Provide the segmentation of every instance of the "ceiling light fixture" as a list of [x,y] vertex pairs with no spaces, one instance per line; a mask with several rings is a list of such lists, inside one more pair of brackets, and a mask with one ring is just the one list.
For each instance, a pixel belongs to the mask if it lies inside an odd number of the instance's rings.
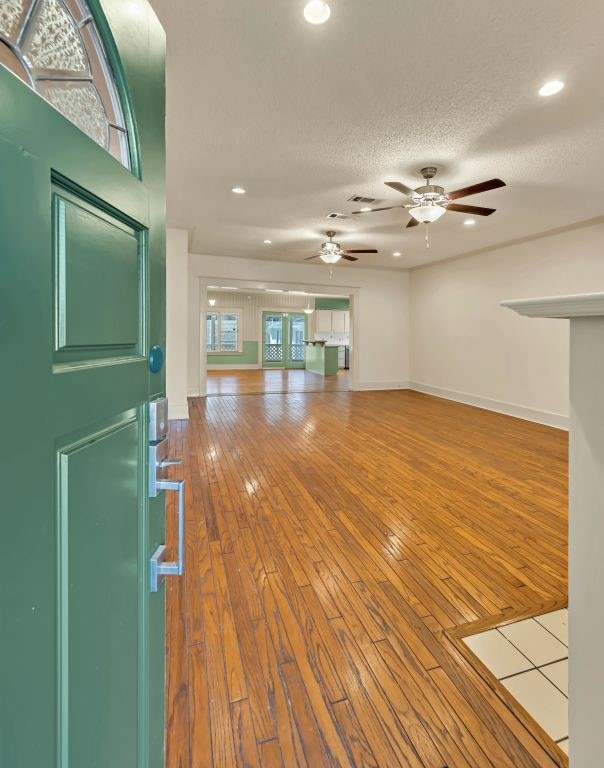
[[446,212],[446,208],[435,204],[425,203],[424,204],[409,208],[410,215],[416,220],[422,223],[430,223],[436,221]]
[[364,207],[360,209],[360,212],[370,212],[371,210],[371,208],[369,207]]
[[397,251],[396,251],[391,254],[395,257],[400,257],[402,255],[401,252]]
[[216,299],[212,298],[211,297],[208,301],[209,306],[214,307],[216,303]]
[[310,299],[307,303],[307,307],[304,309],[304,313],[307,315],[313,314],[314,310],[310,305]]
[[283,290],[281,289],[266,289],[265,288],[266,292],[273,293],[283,293]]
[[223,290],[235,291],[239,289],[237,287],[225,286],[221,286],[220,289]]
[[304,296],[308,295],[308,293],[304,291],[290,290],[288,290],[288,293],[292,295],[300,295]]
[[272,240],[268,239],[265,239],[264,242],[264,244],[272,244]]
[[467,226],[472,226],[476,224],[476,220],[472,219],[467,219],[464,221],[464,225]]
[[232,187],[232,192],[236,194],[245,194],[246,192],[246,190],[241,187],[234,187],[233,189]]
[[539,95],[544,96],[549,96],[554,95],[559,92],[564,88],[564,83],[558,80],[554,80],[546,83],[541,87],[539,91]]
[[329,19],[331,11],[329,5],[321,0],[311,0],[306,5],[304,9],[304,17],[308,23],[316,25],[324,23]]
[[321,260],[328,264],[333,264],[340,260],[342,254],[338,244],[330,241],[323,243],[321,250],[319,253]]

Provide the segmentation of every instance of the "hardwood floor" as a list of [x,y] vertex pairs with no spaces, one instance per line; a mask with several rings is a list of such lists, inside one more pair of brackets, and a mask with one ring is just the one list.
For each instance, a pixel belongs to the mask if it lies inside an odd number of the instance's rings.
[[458,651],[444,632],[457,625],[564,597],[567,589],[567,435],[560,431],[408,391],[205,398],[191,401],[191,421],[172,423],[173,455],[183,454],[188,488],[186,574],[182,579],[168,578],[167,768],[274,766],[403,766],[413,768],[546,768],[559,764]]
[[324,376],[310,371],[297,369],[254,369],[250,370],[208,371],[206,391],[208,396],[221,395],[260,394],[273,393],[346,391],[350,389],[350,378],[348,370],[341,370],[335,375]]

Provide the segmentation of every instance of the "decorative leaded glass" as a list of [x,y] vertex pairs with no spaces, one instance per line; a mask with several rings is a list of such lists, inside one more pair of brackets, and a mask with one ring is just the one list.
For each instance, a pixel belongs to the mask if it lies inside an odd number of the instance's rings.
[[109,129],[106,115],[98,92],[92,83],[82,82],[58,83],[44,80],[41,84],[40,94],[66,117],[70,120],[99,144],[104,147],[108,146]]
[[110,65],[85,0],[0,0],[0,62],[34,89],[68,119],[126,166],[130,168],[130,157],[126,127],[117,89]]
[[77,76],[90,75],[87,53],[77,25],[62,0],[45,0],[40,5],[31,22],[22,51],[31,69]]
[[0,35],[10,40],[14,40],[21,26],[29,2],[25,0],[4,0],[0,5]]

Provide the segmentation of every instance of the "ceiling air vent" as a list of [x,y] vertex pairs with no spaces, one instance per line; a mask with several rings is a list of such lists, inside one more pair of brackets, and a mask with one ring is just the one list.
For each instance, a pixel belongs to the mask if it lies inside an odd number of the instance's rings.
[[344,214],[337,212],[331,212],[333,213],[329,213],[326,217],[332,219],[345,219],[350,218]]
[[371,198],[359,195],[354,195],[348,199],[349,202],[362,203],[369,203],[371,204],[377,201],[375,198]]

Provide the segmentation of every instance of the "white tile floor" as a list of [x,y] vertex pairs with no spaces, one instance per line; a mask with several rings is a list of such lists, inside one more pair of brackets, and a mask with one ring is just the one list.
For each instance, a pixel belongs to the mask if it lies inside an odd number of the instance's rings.
[[464,638],[465,643],[526,710],[559,745],[568,754],[568,610],[564,609],[529,619],[520,621]]

